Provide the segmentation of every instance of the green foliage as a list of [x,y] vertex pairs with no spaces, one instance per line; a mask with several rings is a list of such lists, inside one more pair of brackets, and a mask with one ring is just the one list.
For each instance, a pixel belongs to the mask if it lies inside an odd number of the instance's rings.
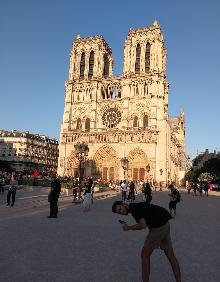
[[203,167],[200,169],[200,173],[208,172],[212,174],[213,175],[214,175],[219,178],[220,176],[220,159],[216,158],[212,158],[214,159],[211,159],[204,163]]
[[96,181],[95,184],[96,187],[103,188],[109,188],[109,183],[107,182],[100,181]]
[[198,181],[201,182],[211,182],[215,177],[216,176],[212,174],[207,172],[203,172],[205,173],[201,173],[198,178]]
[[204,163],[203,167],[201,169],[194,171],[192,168],[186,175],[186,180],[188,180],[190,182],[206,181],[206,180],[203,179],[207,179],[207,181],[211,181],[212,180],[215,178],[220,178],[220,159],[217,158],[213,158]]

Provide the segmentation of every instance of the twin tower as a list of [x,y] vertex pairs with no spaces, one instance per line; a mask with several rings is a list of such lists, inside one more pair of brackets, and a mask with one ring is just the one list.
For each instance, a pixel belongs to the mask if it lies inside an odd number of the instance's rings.
[[[115,181],[125,178],[132,180],[145,180],[164,185],[171,182],[180,182],[185,168],[185,124],[183,111],[178,117],[168,117],[168,93],[169,85],[166,79],[166,51],[163,36],[159,24],[155,21],[152,26],[138,29],[130,29],[124,45],[124,53],[123,76],[113,77],[113,57],[111,49],[101,36],[82,38],[78,35],[72,45],[70,56],[69,78],[65,85],[66,94],[63,120],[61,125],[58,172],[59,175],[78,176],[79,172],[79,161],[74,145],[79,142],[87,142],[89,149],[89,154],[84,163],[82,173],[86,176],[91,175],[95,178],[100,178],[107,181]],[[123,165],[125,158],[127,165]]]

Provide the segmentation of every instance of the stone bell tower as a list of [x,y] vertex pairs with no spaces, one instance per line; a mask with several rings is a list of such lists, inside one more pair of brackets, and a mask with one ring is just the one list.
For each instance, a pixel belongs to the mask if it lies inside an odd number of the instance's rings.
[[[152,26],[136,29],[131,29],[125,42],[124,47],[124,67],[123,71],[124,83],[124,87],[123,91],[129,101],[130,107],[134,108],[138,104],[143,105],[143,110],[137,111],[133,116],[131,123],[137,121],[139,127],[147,129],[148,131],[157,131],[157,145],[153,147],[153,152],[147,153],[151,155],[150,159],[151,173],[154,179],[157,179],[157,182],[164,182],[164,178],[167,179],[168,163],[168,141],[167,137],[168,103],[168,96],[169,84],[166,78],[166,50],[164,46],[164,39],[159,25],[156,20]],[[147,128],[145,125],[147,122]]]
[[155,21],[152,27],[139,28],[134,30],[130,29],[128,36],[125,42],[124,49],[124,69],[123,74],[127,77],[131,77],[135,75],[144,76],[150,76],[154,74],[158,74],[165,77],[166,67],[166,50],[164,46],[164,42],[163,35],[161,32],[159,24]]

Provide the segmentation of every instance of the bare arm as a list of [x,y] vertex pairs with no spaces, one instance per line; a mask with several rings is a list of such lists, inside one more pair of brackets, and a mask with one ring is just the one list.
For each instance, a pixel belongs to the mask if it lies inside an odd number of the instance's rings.
[[145,221],[144,218],[141,218],[138,222],[137,224],[133,225],[129,225],[125,224],[123,225],[123,229],[124,231],[133,230],[138,230],[145,229],[147,226]]

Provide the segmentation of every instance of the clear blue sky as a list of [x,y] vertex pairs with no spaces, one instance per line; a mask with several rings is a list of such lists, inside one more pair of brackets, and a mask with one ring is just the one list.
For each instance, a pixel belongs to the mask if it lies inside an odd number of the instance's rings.
[[78,33],[83,37],[102,34],[112,49],[114,60],[114,75],[122,74],[123,60],[123,45],[129,29],[152,25],[153,21],[157,19],[164,34],[167,51],[167,78],[170,84],[169,101],[169,115],[179,115],[180,106],[184,108],[186,119],[186,132],[187,154],[193,155],[207,148],[212,151],[215,149],[220,150],[219,110],[220,104],[220,92],[219,88],[220,72],[220,0],[186,0],[182,1],[170,0],[147,1],[115,0],[107,1],[101,0],[85,1],[63,0],[0,0],[0,104],[0,129],[11,130],[28,130],[33,133],[47,134],[52,138],[59,138],[60,126],[64,108],[64,82],[68,79],[69,55],[72,42]]

